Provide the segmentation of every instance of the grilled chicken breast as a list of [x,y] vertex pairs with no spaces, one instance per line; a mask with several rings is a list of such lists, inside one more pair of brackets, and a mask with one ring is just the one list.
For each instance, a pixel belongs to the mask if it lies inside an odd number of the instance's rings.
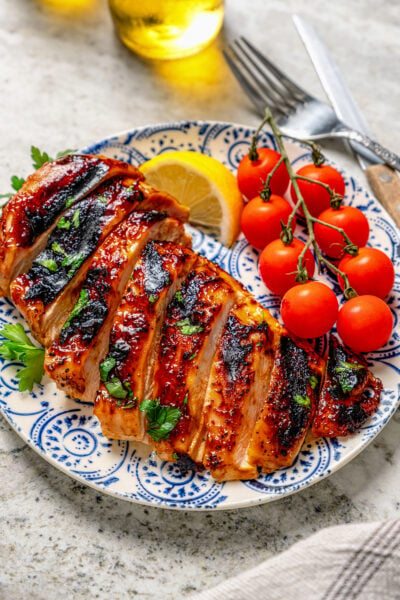
[[190,244],[190,239],[185,235],[182,222],[155,211],[132,213],[109,235],[90,261],[87,275],[79,291],[79,298],[55,342],[46,350],[45,365],[46,372],[65,392],[73,397],[93,401],[99,384],[99,364],[107,352],[109,336],[115,312],[120,302],[129,277],[145,244],[152,239],[170,240],[186,245]]
[[365,359],[355,354],[347,348],[340,344],[335,336],[331,335],[329,339],[329,348],[326,373],[316,414],[313,422],[312,431],[314,436],[330,437],[343,436],[352,433],[361,427],[365,422],[376,410],[378,406],[382,389],[382,382],[373,376],[369,370]]
[[279,468],[291,465],[294,461],[300,449],[312,421],[315,412],[324,365],[324,361],[312,351],[310,347],[302,342],[296,341],[286,332],[282,331],[275,354],[269,389],[260,414],[257,420],[248,450],[248,459],[250,463],[267,473],[272,472]]
[[89,258],[112,230],[126,215],[135,210],[160,210],[183,220],[187,217],[187,211],[182,209],[178,202],[168,195],[159,192],[137,180],[129,178],[115,178],[100,185],[97,190],[69,208],[58,221],[49,238],[46,247],[37,257],[28,273],[22,274],[11,283],[10,289],[13,302],[28,321],[32,333],[41,344],[48,346],[58,334],[65,320],[65,314],[70,312],[77,299],[80,285],[85,278],[90,265]]
[[102,381],[95,402],[94,414],[99,418],[104,436],[118,439],[149,441],[145,429],[145,416],[140,410],[140,404],[144,398],[151,398],[153,394],[153,376],[161,331],[165,316],[166,307],[199,256],[188,248],[169,242],[150,242],[145,246],[139,263],[132,276],[116,313],[111,332],[108,354],[101,366]]
[[237,299],[237,291],[220,274],[220,270],[205,259],[199,259],[197,265],[189,274],[182,286],[178,295],[174,297],[168,307],[160,341],[160,347],[154,377],[153,395],[163,405],[181,409],[180,419],[167,441],[152,442],[160,456],[170,460],[177,453],[188,454],[190,458],[196,457],[197,444],[203,418],[202,413],[208,379],[218,340],[230,310]]
[[77,154],[67,156],[45,164],[28,178],[20,190],[9,200],[4,208],[0,225],[0,295],[8,295],[10,281],[19,274],[29,269],[35,256],[45,247],[48,237],[59,215],[68,207],[85,196],[103,181],[117,175],[125,175],[141,181],[144,177],[135,167],[119,161],[104,157]]

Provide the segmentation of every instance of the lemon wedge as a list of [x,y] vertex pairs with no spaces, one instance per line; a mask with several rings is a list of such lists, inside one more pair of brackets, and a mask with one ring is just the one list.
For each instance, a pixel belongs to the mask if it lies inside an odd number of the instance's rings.
[[178,151],[161,154],[139,166],[149,183],[160,190],[168,192],[190,209],[190,223],[207,233],[213,235],[225,245],[230,246],[236,239],[240,230],[240,219],[243,206],[243,201],[234,175],[221,163],[215,159],[200,153],[187,151]]

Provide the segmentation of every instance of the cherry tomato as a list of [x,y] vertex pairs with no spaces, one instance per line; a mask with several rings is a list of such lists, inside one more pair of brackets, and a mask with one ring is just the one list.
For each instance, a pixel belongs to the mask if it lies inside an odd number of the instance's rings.
[[[268,175],[281,157],[279,153],[274,150],[267,148],[257,148],[258,160],[251,161],[248,154],[239,162],[237,174],[238,185],[242,194],[249,200],[257,196],[261,191]],[[271,178],[270,186],[272,193],[279,195],[283,195],[287,188],[289,181],[289,176],[285,165],[282,163]]]
[[[373,295],[382,298],[388,295],[392,288],[394,283],[395,274],[393,264],[387,255],[380,250],[368,247],[362,247],[356,256],[347,255],[339,262],[339,269],[345,273],[348,277],[350,284],[359,295]],[[344,284],[343,279],[339,276],[339,283],[342,289],[344,289]]]
[[[241,228],[246,238],[252,246],[261,250],[268,244],[279,237],[282,230],[281,221],[286,225],[289,217],[293,209],[286,200],[280,196],[272,194],[267,202],[258,196],[251,200],[244,208],[241,219]],[[291,225],[293,232],[296,226],[296,222],[294,218]]]
[[361,295],[347,301],[340,309],[337,324],[338,333],[345,344],[353,350],[357,352],[368,352],[376,350],[382,347],[389,339],[391,335],[393,326],[393,316],[387,304],[381,299],[372,295]]
[[[326,223],[330,224],[343,229],[354,245],[361,247],[367,243],[369,235],[369,223],[363,212],[356,208],[351,206],[342,206],[338,209],[328,208],[320,214],[318,218]],[[314,229],[316,240],[322,251],[330,257],[337,259],[343,256],[346,243],[342,234],[332,228],[316,223]]]
[[287,291],[282,300],[281,307],[281,315],[284,323],[290,331],[299,337],[306,338],[315,338],[325,334],[332,328],[336,321],[338,316],[338,301],[333,291],[326,284],[316,281],[309,281],[307,283],[294,287]]
[[[291,244],[285,246],[279,238],[266,246],[260,256],[259,263],[260,274],[266,286],[275,294],[282,295],[291,287],[299,285],[295,279],[296,275],[298,258],[304,247],[304,243],[299,240],[294,238]],[[315,268],[315,262],[311,251],[307,249],[303,263],[306,267],[309,278],[312,278]]]
[[[328,165],[315,166],[314,164],[309,164],[300,168],[296,174],[327,184],[335,192],[340,195],[344,196],[345,190],[345,183],[341,174],[335,169]],[[318,184],[305,181],[299,179],[297,181],[300,191],[309,210],[312,216],[317,217],[325,210],[330,207],[330,193]],[[291,196],[294,202],[297,203],[297,197],[292,185],[291,187]],[[299,213],[304,214],[301,208]]]

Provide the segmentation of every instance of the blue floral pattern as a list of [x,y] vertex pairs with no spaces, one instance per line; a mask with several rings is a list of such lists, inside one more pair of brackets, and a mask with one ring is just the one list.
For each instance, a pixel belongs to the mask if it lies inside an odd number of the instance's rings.
[[[19,365],[0,360],[0,410],[8,421],[25,441],[53,465],[80,481],[97,489],[130,501],[169,508],[202,510],[232,508],[270,501],[295,492],[327,476],[353,458],[372,440],[388,421],[399,405],[400,339],[397,314],[400,302],[400,233],[382,207],[351,177],[343,173],[346,184],[346,201],[367,213],[371,228],[370,244],[385,251],[395,263],[396,283],[388,301],[396,320],[392,338],[384,348],[367,356],[372,369],[384,382],[382,401],[376,414],[359,432],[345,439],[307,439],[294,465],[248,482],[216,483],[207,472],[181,471],[172,463],[163,462],[142,445],[130,442],[109,440],[103,436],[90,404],[68,398],[47,379],[31,393],[19,393],[16,375]],[[157,125],[138,129],[101,141],[87,148],[83,152],[100,153],[130,162],[137,165],[158,154],[172,150],[200,151],[217,158],[234,172],[247,148],[254,129],[229,123],[184,122]],[[269,293],[258,275],[258,252],[249,246],[242,236],[230,250],[193,227],[188,227],[196,251],[214,261],[243,283],[275,316],[279,318],[279,298]],[[288,155],[297,168],[311,159],[308,149],[299,143],[287,142]],[[20,321],[20,317],[8,299],[0,299],[0,324]],[[275,143],[271,135],[265,132],[261,137],[261,144],[274,148]],[[342,302],[341,290],[330,275],[324,274],[320,277],[330,282]],[[301,224],[295,233],[304,240],[305,232]],[[327,340],[321,339],[316,342],[323,348]]]

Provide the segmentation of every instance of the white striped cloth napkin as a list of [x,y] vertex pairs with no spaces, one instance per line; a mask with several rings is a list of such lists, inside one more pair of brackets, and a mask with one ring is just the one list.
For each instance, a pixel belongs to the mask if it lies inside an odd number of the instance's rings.
[[400,519],[390,521],[361,524],[342,525],[325,529],[294,545],[289,549],[234,578],[226,580],[214,588],[191,597],[191,600],[400,600]]

